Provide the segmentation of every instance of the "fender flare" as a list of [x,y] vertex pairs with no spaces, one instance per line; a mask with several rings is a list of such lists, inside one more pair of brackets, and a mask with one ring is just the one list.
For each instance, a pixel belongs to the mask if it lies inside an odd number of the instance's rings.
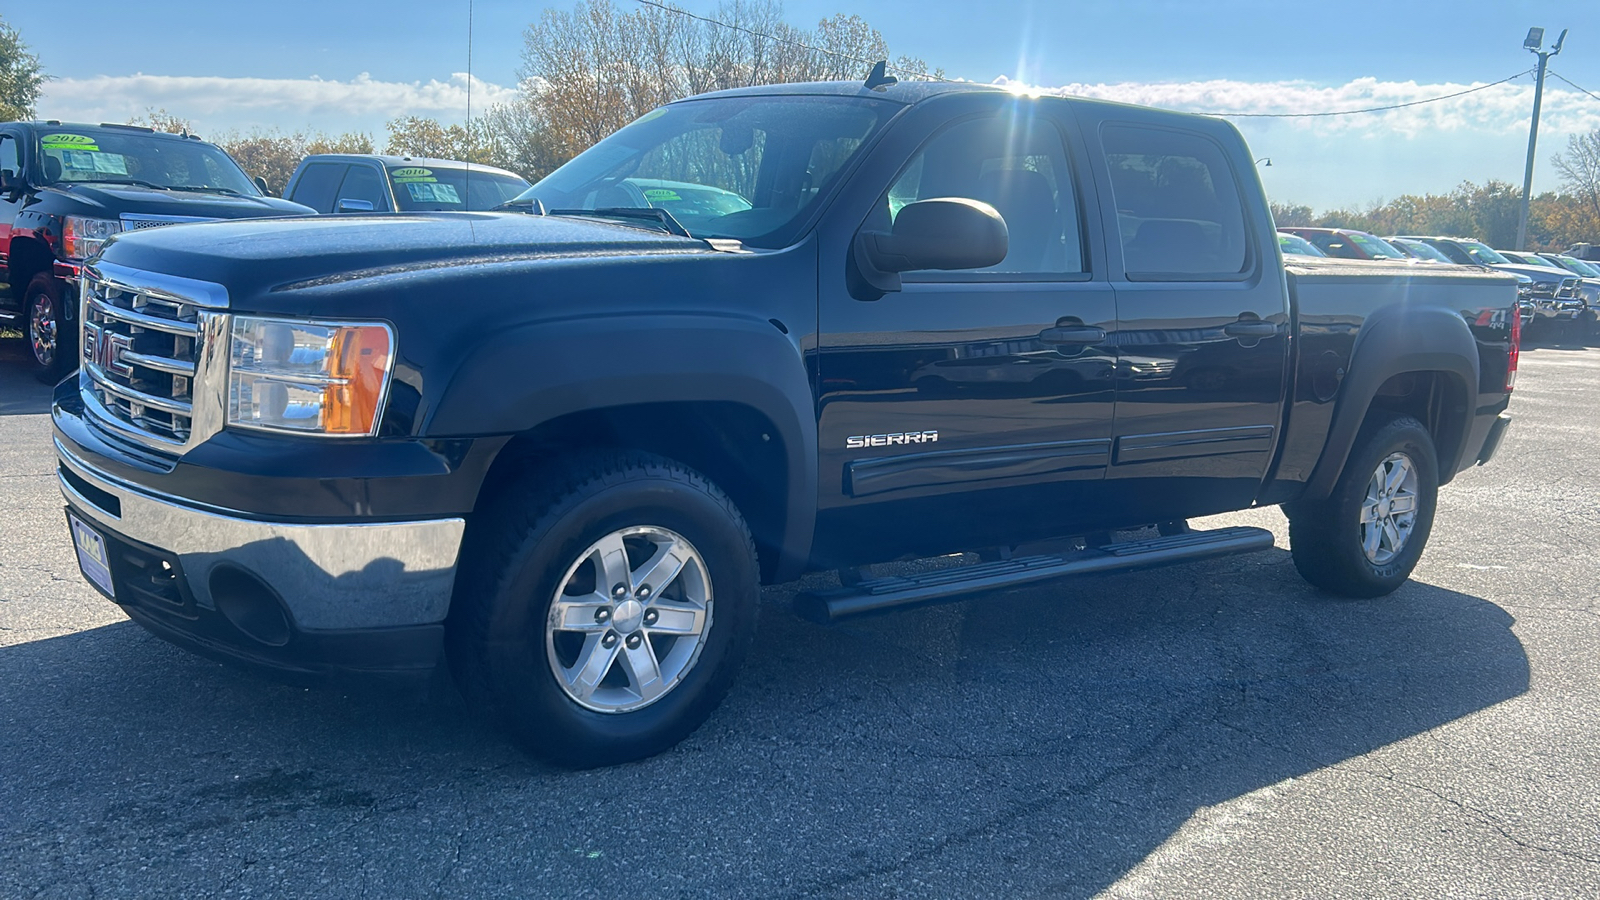
[[[1444,372],[1456,379],[1466,395],[1466,414],[1461,417],[1459,434],[1448,435],[1458,458],[1467,443],[1479,382],[1479,356],[1475,340],[1460,315],[1442,308],[1396,306],[1381,309],[1366,320],[1353,348],[1348,377],[1344,380],[1324,449],[1307,485],[1303,498],[1315,500],[1328,497],[1345,466],[1359,430],[1382,385],[1396,375],[1411,372]],[[1458,469],[1459,458],[1438,460],[1441,483],[1449,480]]]
[[777,581],[799,576],[809,559],[817,506],[817,433],[814,395],[797,341],[765,320],[703,313],[597,316],[529,323],[494,333],[467,352],[441,392],[420,411],[421,434],[450,436],[524,433],[564,415],[624,405],[677,402],[731,403],[749,407],[771,422],[784,446],[787,480]]

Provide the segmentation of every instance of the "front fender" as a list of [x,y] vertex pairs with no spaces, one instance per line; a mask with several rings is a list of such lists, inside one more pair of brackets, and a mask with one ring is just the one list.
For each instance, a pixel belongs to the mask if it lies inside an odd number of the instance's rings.
[[[1466,413],[1450,421],[1459,423],[1455,433],[1436,436],[1438,445],[1456,448],[1453,457],[1459,457],[1472,423],[1471,411],[1476,408],[1479,379],[1479,357],[1477,345],[1464,319],[1458,314],[1442,308],[1398,305],[1382,308],[1367,319],[1357,337],[1349,366],[1349,376],[1344,379],[1327,440],[1305,491],[1306,499],[1322,499],[1329,496],[1352,450],[1358,432],[1381,386],[1393,376],[1409,372],[1444,372],[1465,392]],[[1458,471],[1459,458],[1440,459],[1441,482]]]
[[797,575],[809,557],[817,494],[817,442],[813,395],[800,349],[792,337],[765,320],[699,313],[588,317],[533,323],[493,333],[470,351],[433,403],[425,399],[420,434],[454,436],[522,433],[567,414],[625,405],[673,402],[716,402],[742,404],[763,415],[776,428],[786,453],[788,497],[779,571],[784,578]]

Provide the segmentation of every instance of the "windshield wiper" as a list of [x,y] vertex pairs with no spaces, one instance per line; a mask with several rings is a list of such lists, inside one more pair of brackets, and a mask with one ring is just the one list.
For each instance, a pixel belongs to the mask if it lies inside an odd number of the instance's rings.
[[556,209],[548,211],[548,215],[621,219],[632,221],[646,220],[655,222],[667,233],[684,237],[693,237],[683,225],[665,209],[657,208],[617,207],[590,209]]
[[59,184],[125,184],[141,186],[163,190],[170,190],[169,186],[157,184],[152,182],[135,179],[82,179],[69,182],[55,182]]
[[238,196],[242,196],[241,192],[229,188],[221,187],[214,187],[190,185],[170,185],[168,189],[173,190],[191,192],[212,192]]
[[525,198],[515,198],[496,205],[492,210],[501,210],[524,209],[534,215],[546,215],[546,209],[540,199],[536,197]]

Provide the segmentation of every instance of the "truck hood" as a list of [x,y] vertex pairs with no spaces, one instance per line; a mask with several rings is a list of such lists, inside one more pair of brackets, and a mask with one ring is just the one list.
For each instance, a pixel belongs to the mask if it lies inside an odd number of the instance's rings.
[[1575,274],[1562,269],[1518,264],[1493,265],[1493,269],[1512,272],[1525,275],[1539,282],[1563,281],[1568,278],[1576,278]]
[[523,213],[473,213],[447,212],[374,215],[340,215],[207,223],[126,233],[109,242],[97,261],[221,284],[238,296],[308,284],[357,279],[367,275],[529,259],[659,254],[718,254],[704,241],[656,232],[650,229],[577,218],[539,216]]
[[84,214],[117,219],[122,213],[224,219],[315,214],[311,208],[279,198],[244,196],[210,192],[166,190],[136,185],[116,185],[95,183],[57,184],[45,189],[82,208]]

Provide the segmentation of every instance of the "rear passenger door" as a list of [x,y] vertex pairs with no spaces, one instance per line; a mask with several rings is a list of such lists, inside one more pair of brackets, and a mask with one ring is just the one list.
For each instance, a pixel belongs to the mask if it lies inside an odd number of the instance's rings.
[[306,165],[286,193],[285,199],[308,206],[322,214],[331,213],[334,209],[335,197],[350,165],[342,162],[313,162]]
[[1171,127],[1169,116],[1147,122],[1113,115],[1092,127],[1105,221],[1117,237],[1108,242],[1117,312],[1114,340],[1118,356],[1112,457],[1107,479],[1130,521],[1160,521],[1242,508],[1254,501],[1274,454],[1281,425],[1289,354],[1287,292],[1277,252],[1263,251],[1273,232],[1254,170],[1236,170],[1241,142],[1227,125],[1197,122],[1193,130]]
[[340,203],[347,200],[370,204],[370,211],[384,212],[391,210],[385,180],[378,165],[357,162],[351,164],[337,193],[333,209],[338,212]]

